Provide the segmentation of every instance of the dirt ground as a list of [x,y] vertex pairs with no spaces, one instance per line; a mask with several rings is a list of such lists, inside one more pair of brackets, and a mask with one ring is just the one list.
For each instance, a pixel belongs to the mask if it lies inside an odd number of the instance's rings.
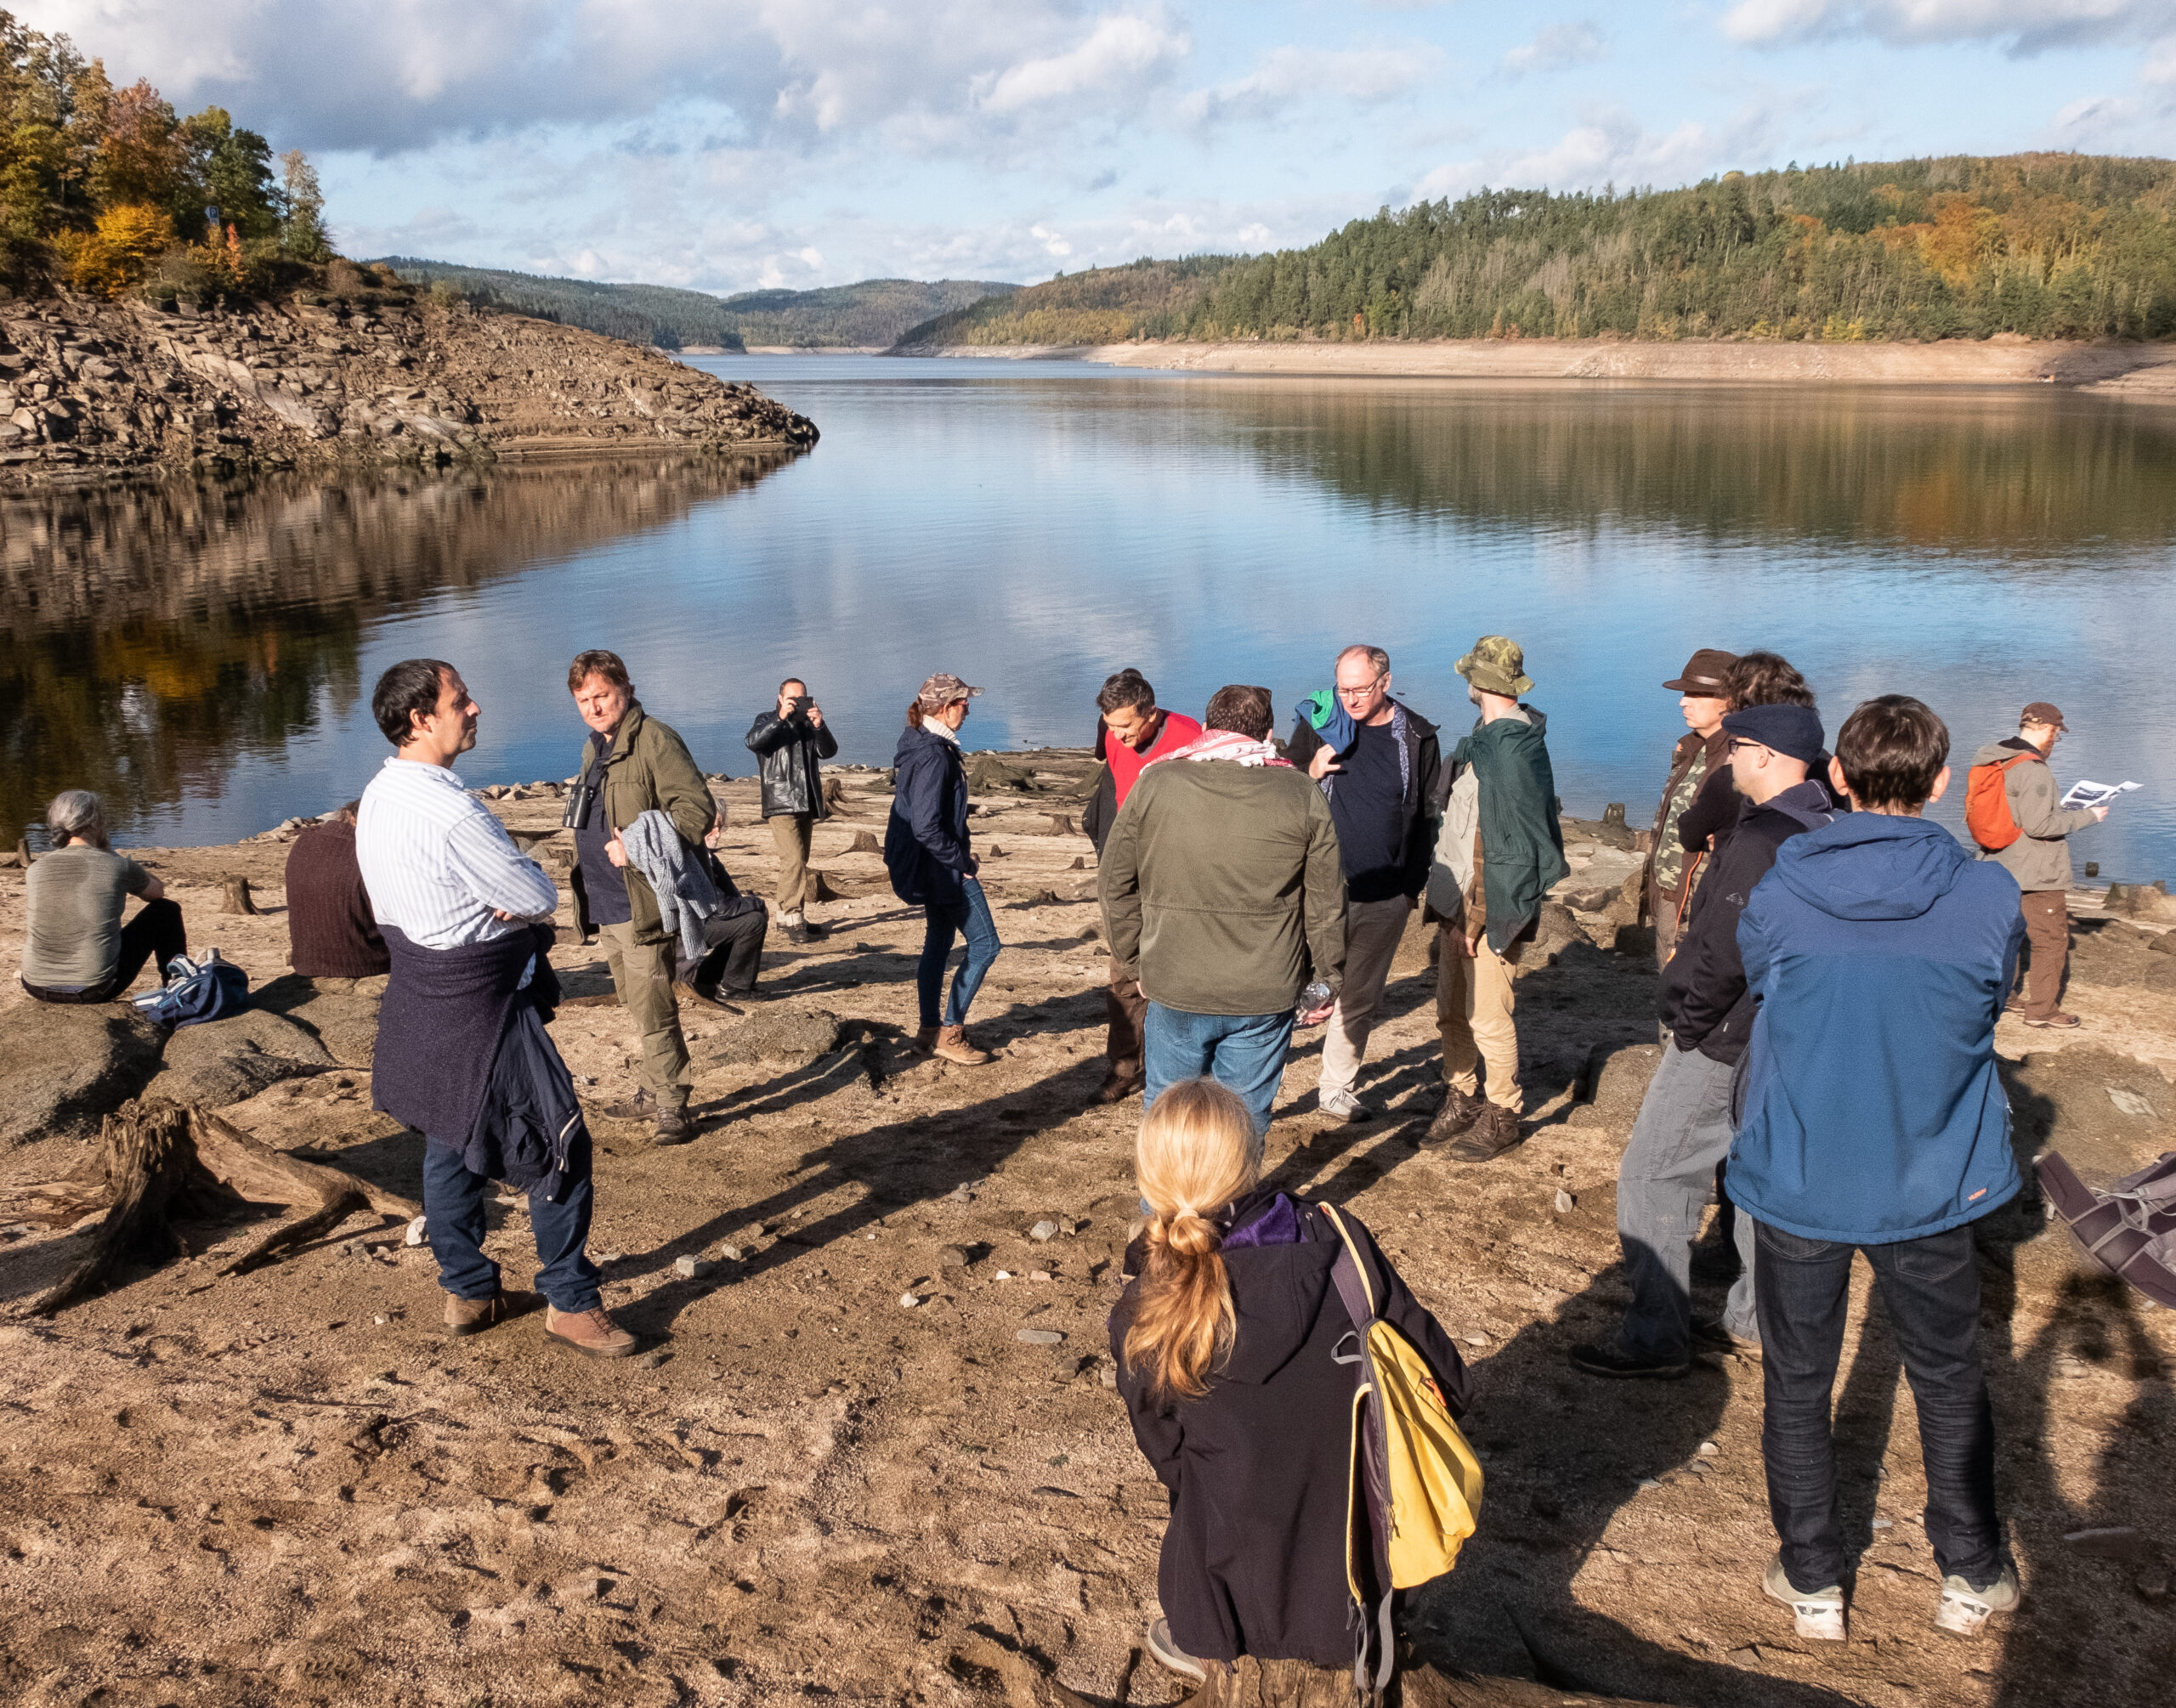
[[[1134,1204],[1129,1161],[1138,1106],[1098,1109],[1106,973],[1089,843],[1051,822],[1079,812],[1081,755],[1039,755],[1034,790],[979,795],[974,828],[1005,946],[970,1028],[999,1060],[972,1070],[910,1055],[921,917],[891,897],[876,855],[844,851],[889,806],[878,778],[847,772],[847,810],[817,830],[817,862],[848,898],[820,910],[834,934],[804,951],[773,939],[763,976],[774,998],[742,1020],[690,1010],[700,1140],[656,1151],[643,1128],[599,1119],[596,1230],[609,1308],[655,1344],[640,1360],[598,1365],[547,1350],[536,1316],[458,1343],[440,1338],[434,1264],[367,1216],[269,1268],[217,1279],[262,1219],[193,1228],[193,1254],[51,1318],[0,1324],[0,1698],[36,1705],[902,1703],[1057,1700],[1019,1682],[1043,1671],[1091,1703],[1172,1703],[1184,1692],[1139,1652],[1166,1508],[1113,1392],[1104,1331]],[[2066,1235],[2023,1204],[1981,1224],[2001,1487],[2027,1600],[1976,1639],[1938,1632],[1914,1422],[1890,1336],[1859,1289],[1838,1398],[1843,1499],[1857,1564],[1848,1643],[1805,1643],[1758,1585],[1773,1544],[1760,1473],[1759,1364],[1726,1358],[1674,1384],[1604,1384],[1565,1361],[1623,1307],[1612,1185],[1637,1088],[1578,1101],[1595,1048],[1653,1041],[1652,963],[1575,941],[1517,989],[1531,1137],[1496,1162],[1462,1166],[1416,1143],[1437,1094],[1432,973],[1417,923],[1400,954],[1361,1089],[1386,1117],[1348,1127],[1313,1113],[1320,1032],[1295,1051],[1267,1147],[1275,1183],[1357,1210],[1465,1350],[1476,1394],[1467,1424],[1489,1476],[1481,1530],[1454,1573],[1417,1597],[1410,1626],[1420,1653],[1506,1684],[1503,1699],[1563,1703],[1608,1694],[1687,1705],[2115,1705],[2163,1701],[2176,1661],[2176,1608],[2168,1598],[2176,1322],[2076,1267]],[[144,851],[188,913],[193,943],[216,943],[263,986],[286,972],[281,841]],[[283,1080],[227,1112],[239,1126],[417,1196],[420,1140],[370,1111],[366,1064]],[[632,1090],[637,1045],[593,951],[564,945],[555,958],[573,995],[552,1030],[586,1095],[600,1105]],[[2078,985],[2079,1043],[2176,1066],[2176,997]],[[0,1304],[19,1304],[63,1269],[82,1236],[14,1227],[0,1245]],[[799,1065],[756,1059],[736,1033],[813,1010],[837,1017],[840,1047]],[[727,783],[728,866],[759,892],[775,873],[750,780]],[[87,1147],[48,1140],[0,1157],[0,1191],[60,1173]],[[535,1267],[520,1200],[496,1209],[492,1250],[519,1286]],[[23,874],[0,871],[0,964],[20,947]],[[217,913],[220,880],[242,874],[268,908],[257,918]],[[495,802],[517,830],[556,828],[557,800]],[[1012,1687],[974,1658],[994,1645],[1027,1657]],[[2043,1046],[2006,1020],[2003,1049]]]

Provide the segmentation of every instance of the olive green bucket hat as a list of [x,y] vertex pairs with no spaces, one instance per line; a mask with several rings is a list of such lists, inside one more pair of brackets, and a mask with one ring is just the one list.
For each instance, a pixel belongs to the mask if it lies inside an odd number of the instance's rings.
[[1457,663],[1457,672],[1483,692],[1516,698],[1531,691],[1535,684],[1523,671],[1523,652],[1517,643],[1504,636],[1485,636],[1477,640],[1472,649]]

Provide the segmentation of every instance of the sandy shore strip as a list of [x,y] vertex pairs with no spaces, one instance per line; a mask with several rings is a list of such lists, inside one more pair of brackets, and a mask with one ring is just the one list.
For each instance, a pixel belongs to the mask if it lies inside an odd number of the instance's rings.
[[1146,342],[1092,346],[924,346],[898,353],[938,356],[1082,360],[1114,366],[1300,376],[1453,378],[1504,382],[1606,380],[1674,383],[1795,383],[1936,386],[2010,386],[2045,383],[2151,401],[2176,402],[2176,344],[2050,342],[2001,335],[1986,341],[1953,340],[1930,344],[1583,340]]

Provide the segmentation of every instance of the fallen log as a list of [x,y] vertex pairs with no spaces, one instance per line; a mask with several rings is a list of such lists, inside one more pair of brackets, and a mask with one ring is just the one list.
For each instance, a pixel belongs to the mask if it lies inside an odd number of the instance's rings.
[[85,1255],[66,1275],[27,1307],[27,1315],[50,1315],[98,1290],[125,1261],[163,1262],[183,1248],[175,1221],[218,1213],[237,1202],[311,1205],[309,1213],[274,1230],[218,1272],[222,1276],[245,1272],[280,1252],[328,1232],[350,1215],[366,1209],[412,1220],[421,1207],[339,1168],[305,1161],[263,1144],[198,1105],[179,1106],[164,1099],[143,1097],[105,1117],[101,1134],[101,1181],[77,1179],[30,1190],[48,1220],[108,1204]]

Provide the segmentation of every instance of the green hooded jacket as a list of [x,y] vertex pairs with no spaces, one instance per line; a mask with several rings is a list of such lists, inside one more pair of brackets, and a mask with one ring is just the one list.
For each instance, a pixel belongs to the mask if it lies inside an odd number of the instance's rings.
[[[1553,772],[1545,744],[1545,715],[1522,704],[1527,721],[1511,716],[1477,722],[1473,731],[1458,744],[1443,769],[1445,796],[1460,769],[1470,764],[1478,774],[1482,879],[1488,944],[1499,955],[1537,919],[1546,891],[1569,874],[1563,851]],[[1452,913],[1431,896],[1439,913]]]

